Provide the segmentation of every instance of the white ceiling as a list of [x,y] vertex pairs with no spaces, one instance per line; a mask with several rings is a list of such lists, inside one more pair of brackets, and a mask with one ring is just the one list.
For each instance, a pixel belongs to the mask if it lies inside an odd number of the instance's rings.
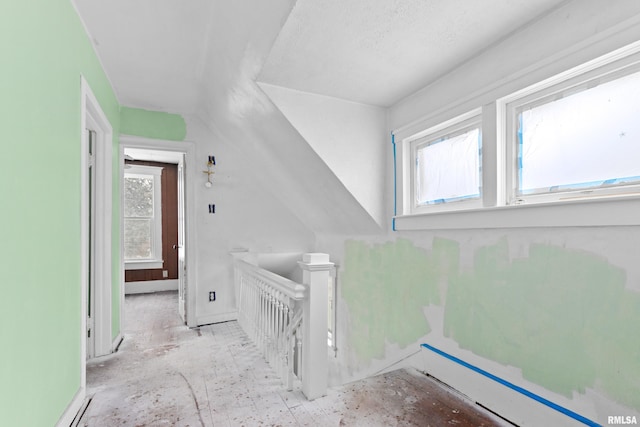
[[97,52],[119,100],[124,105],[161,111],[182,112],[192,112],[198,97],[201,73],[208,50],[207,40],[216,35],[211,33],[211,16],[214,3],[208,0],[175,1],[169,0],[116,0],[102,1],[74,0],[77,9],[91,37]]
[[[246,84],[242,79],[257,79],[266,83],[376,105],[389,106],[416,90],[426,85],[565,0],[322,0],[277,0],[263,3],[254,1],[234,2],[226,0],[116,0],[104,1],[72,0],[91,36],[99,56],[121,104],[134,107],[187,114],[199,113],[209,104],[208,99],[233,90]],[[258,22],[246,20],[242,16],[256,16],[256,8],[265,8]],[[260,62],[239,60],[251,52]],[[272,34],[279,35],[271,49]],[[239,33],[249,37],[233,37]]]
[[330,0],[317,1],[299,0],[279,35],[259,77],[260,82],[381,106],[389,106],[430,83],[556,6],[563,1],[553,0],[360,0],[356,1]]

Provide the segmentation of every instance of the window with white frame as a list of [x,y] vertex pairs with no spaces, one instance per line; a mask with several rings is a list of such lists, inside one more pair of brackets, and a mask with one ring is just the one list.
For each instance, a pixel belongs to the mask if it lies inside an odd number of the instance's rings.
[[472,208],[481,204],[481,151],[482,143],[481,120],[479,111],[475,111],[414,136],[409,142],[412,168],[411,208],[411,213],[416,213],[442,210]]
[[511,204],[559,201],[638,193],[640,189],[640,67],[636,65],[617,65],[613,63],[578,75],[511,101],[507,105],[507,151],[510,162],[507,173],[508,181],[507,202]]
[[[394,197],[396,213],[392,225],[394,230],[571,226],[639,225],[637,210],[640,206],[640,41],[621,48],[506,95],[497,88],[491,90],[497,95],[491,102],[486,94],[477,100],[483,106],[452,120],[446,111],[460,111],[461,106],[474,104],[470,100],[459,106],[446,106],[420,121],[411,123],[393,131],[394,156],[399,159]],[[477,137],[476,152],[471,148]]]
[[127,269],[162,268],[162,230],[161,207],[161,181],[162,167],[134,165],[126,169],[124,177],[124,251],[125,265]]

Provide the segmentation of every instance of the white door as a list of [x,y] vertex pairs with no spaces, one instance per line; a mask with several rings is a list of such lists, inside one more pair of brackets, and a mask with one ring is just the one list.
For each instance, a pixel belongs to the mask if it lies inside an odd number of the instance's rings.
[[178,251],[178,288],[179,292],[178,299],[178,310],[182,319],[186,324],[186,289],[187,281],[185,255],[185,180],[185,165],[184,156],[178,167],[178,243],[176,248]]
[[95,224],[96,204],[96,181],[95,164],[96,132],[87,128],[88,159],[87,163],[88,167],[88,184],[87,188],[88,212],[88,216],[87,220],[88,228],[87,232],[88,238],[87,277],[87,333],[86,358],[89,359],[95,357],[95,333],[94,329],[95,309],[95,298],[96,292],[95,288],[96,244],[96,228]]

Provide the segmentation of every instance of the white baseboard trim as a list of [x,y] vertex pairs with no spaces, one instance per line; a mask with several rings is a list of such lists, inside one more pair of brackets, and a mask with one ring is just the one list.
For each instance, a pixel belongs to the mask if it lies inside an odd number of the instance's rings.
[[80,387],[73,398],[56,424],[56,427],[69,427],[82,407],[86,396],[86,391],[85,387]]
[[[417,368],[436,378],[456,390],[515,424],[521,426],[538,426],[542,425],[565,426],[584,426],[585,424],[574,419],[487,377],[423,347],[421,352],[423,356],[423,365]],[[552,402],[562,400],[562,396],[554,398],[549,392],[544,393],[540,390],[536,390],[538,395],[547,394],[546,399]],[[558,402],[558,406],[563,403],[568,406],[565,402]]]
[[177,278],[172,280],[158,280],[148,281],[126,282],[125,285],[125,295],[133,294],[148,293],[166,291],[178,291],[178,282]]
[[202,316],[196,316],[196,323],[198,326],[229,321],[236,320],[238,319],[237,310],[232,312],[206,315]]

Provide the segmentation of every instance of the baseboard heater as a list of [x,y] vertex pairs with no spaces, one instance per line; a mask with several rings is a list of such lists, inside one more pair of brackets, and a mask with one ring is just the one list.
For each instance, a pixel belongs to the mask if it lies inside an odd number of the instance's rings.
[[561,406],[543,397],[523,388],[490,373],[478,367],[473,365],[428,344],[421,344],[421,346],[447,359],[467,368],[488,378],[517,392],[538,402],[549,407],[550,408],[576,420],[586,425],[594,427],[601,427],[601,425],[579,414]]

